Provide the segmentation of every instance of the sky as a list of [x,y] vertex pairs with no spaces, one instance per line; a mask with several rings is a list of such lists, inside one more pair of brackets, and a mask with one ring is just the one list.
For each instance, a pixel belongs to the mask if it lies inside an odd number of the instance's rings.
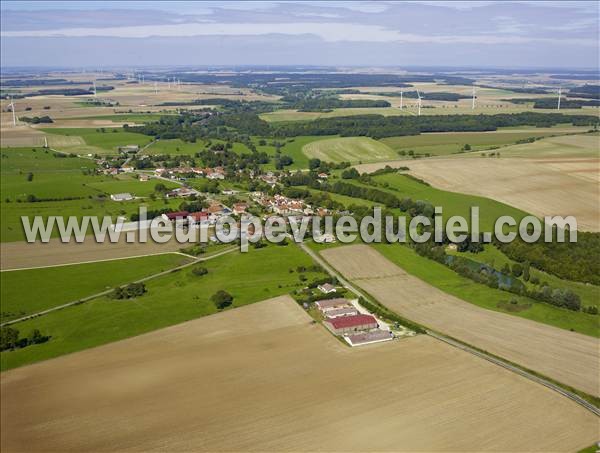
[[431,66],[529,68],[599,68],[600,3],[595,1],[570,2],[532,1],[509,2],[483,1],[403,1],[232,1],[224,2],[72,1],[0,1],[1,66],[104,67],[251,65],[385,66]]

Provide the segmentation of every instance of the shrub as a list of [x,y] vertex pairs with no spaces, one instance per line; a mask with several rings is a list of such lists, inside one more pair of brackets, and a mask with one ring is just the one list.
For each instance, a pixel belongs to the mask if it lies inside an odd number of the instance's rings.
[[192,274],[196,276],[202,276],[208,274],[208,269],[207,269],[204,267],[194,267],[192,270]]
[[211,296],[211,300],[215,305],[217,309],[221,310],[226,308],[232,304],[233,300],[233,296],[224,290],[220,290]]

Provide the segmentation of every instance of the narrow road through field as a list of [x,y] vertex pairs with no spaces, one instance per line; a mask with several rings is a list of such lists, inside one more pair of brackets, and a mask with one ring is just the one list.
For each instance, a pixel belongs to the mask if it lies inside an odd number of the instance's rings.
[[[426,329],[427,335],[488,361],[528,379],[545,386],[570,399],[600,417],[600,409],[576,394],[567,390],[556,384],[533,374],[501,359],[471,347],[470,346],[439,333]],[[329,274],[338,279],[341,284],[357,296],[370,299],[353,286],[349,281],[344,278],[317,253],[312,250],[304,243],[299,243],[300,248],[312,258],[317,263],[323,267]]]
[[[1,327],[21,322],[26,320],[31,319],[48,314],[52,312],[87,302],[96,298],[110,294],[116,288],[110,288],[110,289],[67,303],[35,313],[13,320],[5,322],[0,324]],[[188,267],[223,255],[237,250],[237,247],[233,247],[210,255],[205,257],[198,258],[194,258],[191,262],[142,278],[130,283],[141,283]],[[125,286],[128,284],[119,285],[120,288]],[[185,255],[191,257],[191,255]]]

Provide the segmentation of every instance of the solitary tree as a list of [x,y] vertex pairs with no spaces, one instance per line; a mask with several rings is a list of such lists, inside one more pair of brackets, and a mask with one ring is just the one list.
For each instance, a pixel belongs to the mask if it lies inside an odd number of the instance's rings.
[[217,309],[221,310],[231,305],[233,301],[233,296],[224,290],[220,290],[211,296],[211,300],[215,305]]

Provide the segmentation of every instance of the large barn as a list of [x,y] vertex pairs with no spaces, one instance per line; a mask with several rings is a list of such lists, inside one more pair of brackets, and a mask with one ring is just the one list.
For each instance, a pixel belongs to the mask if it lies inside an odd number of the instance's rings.
[[358,314],[360,315],[348,316],[344,316],[326,320],[324,323],[333,333],[339,335],[377,328],[378,326],[376,319],[372,315]]

